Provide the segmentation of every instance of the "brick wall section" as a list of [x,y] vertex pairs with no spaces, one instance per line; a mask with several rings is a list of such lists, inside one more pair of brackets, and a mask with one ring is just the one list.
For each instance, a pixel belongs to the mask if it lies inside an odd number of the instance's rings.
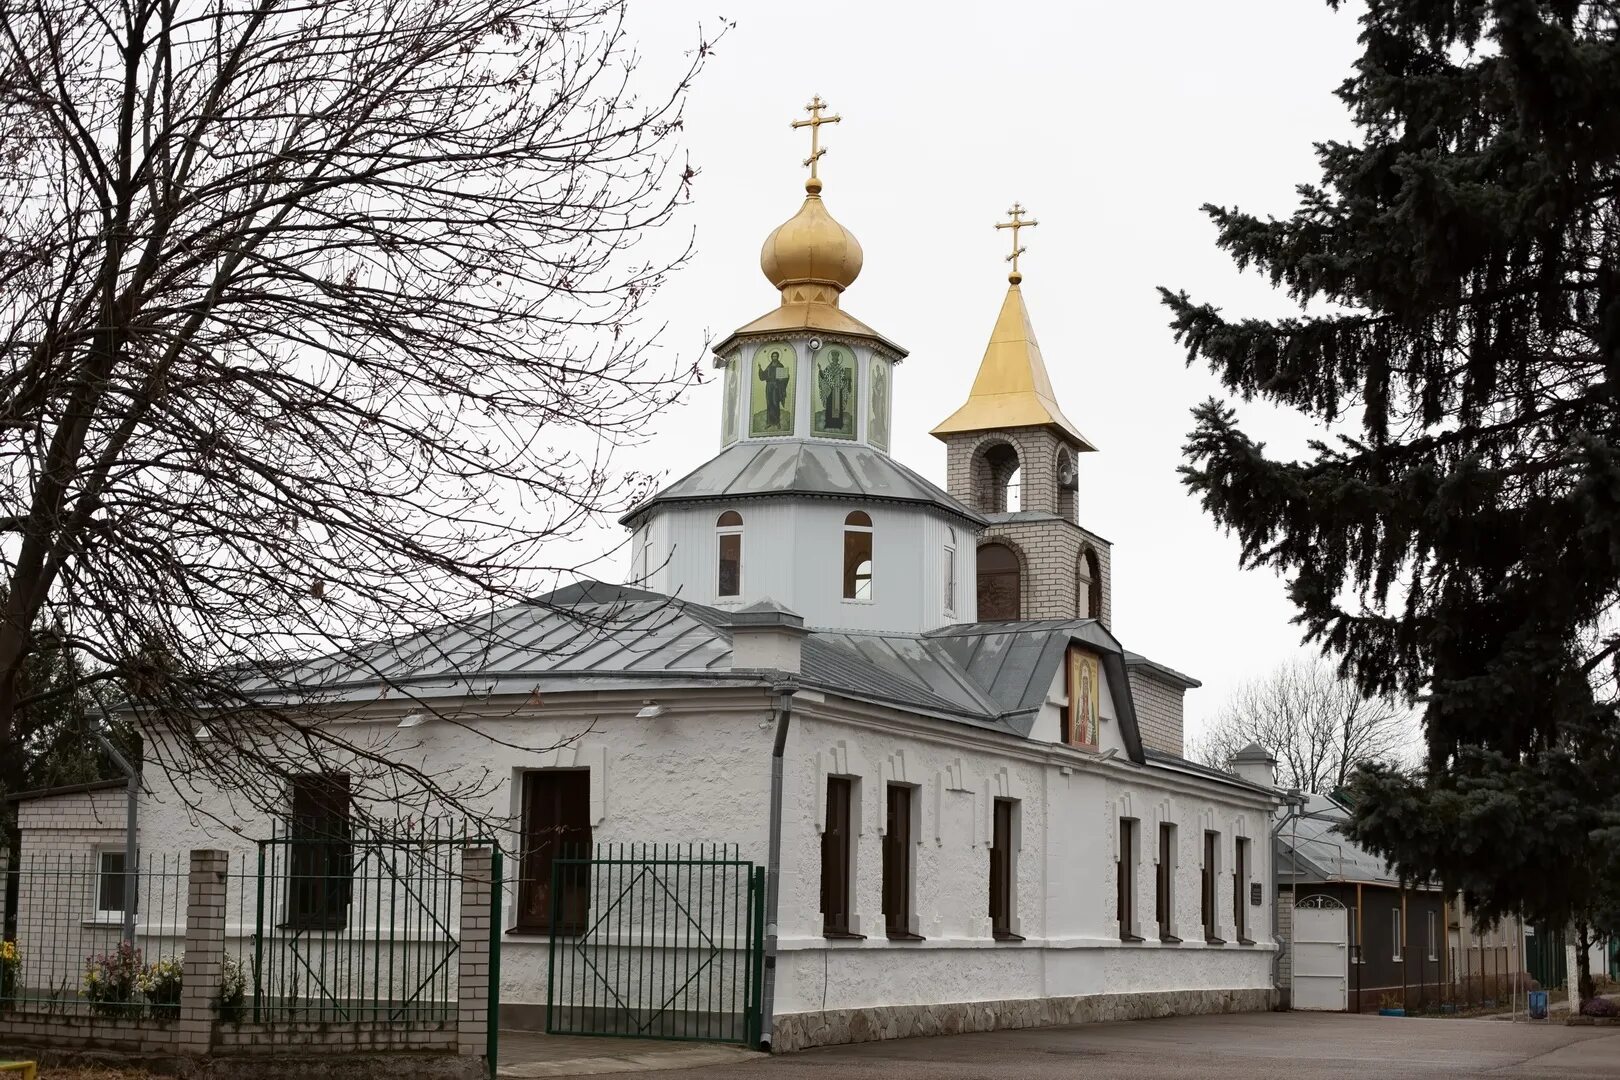
[[1082,551],[1088,546],[1095,551],[1102,580],[1100,620],[1106,628],[1111,625],[1111,555],[1109,543],[1073,521],[1074,499],[1058,488],[1056,478],[1058,453],[1065,448],[1059,439],[1046,429],[1026,428],[949,436],[947,443],[947,491],[970,506],[994,518],[998,513],[984,452],[1002,443],[1014,447],[1020,462],[1021,513],[1018,519],[993,521],[979,542],[1001,539],[1018,552],[1023,564],[1021,608],[1024,619],[1075,618],[1078,614],[1077,580]]
[[188,886],[183,982],[179,1021],[175,1026],[174,1053],[199,1055],[209,1052],[215,1020],[214,1007],[221,981],[224,953],[224,933],[227,889],[228,853],[222,850],[198,849],[191,852]]
[[1277,910],[1278,938],[1281,950],[1278,972],[1278,986],[1284,1007],[1291,1007],[1292,933],[1292,919],[1294,908],[1294,893],[1292,887],[1283,887],[1278,889]]
[[1179,756],[1184,756],[1183,701],[1184,691],[1181,685],[1164,681],[1157,677],[1152,669],[1138,665],[1128,666],[1128,678],[1140,733],[1144,745]]
[[489,1011],[488,990],[490,967],[492,876],[492,851],[488,848],[471,848],[464,851],[462,857],[462,891],[459,941],[458,1014],[455,1034],[457,1051],[462,1055],[482,1055],[485,1051]]
[[18,803],[18,827],[25,835],[31,831],[96,831],[115,830],[122,833],[126,822],[127,796],[123,788],[111,788],[92,791],[32,798]]

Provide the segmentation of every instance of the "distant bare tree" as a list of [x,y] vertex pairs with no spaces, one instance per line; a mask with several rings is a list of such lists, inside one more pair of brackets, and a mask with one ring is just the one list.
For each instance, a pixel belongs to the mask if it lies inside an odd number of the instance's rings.
[[134,695],[153,756],[188,781],[195,769],[251,799],[280,799],[268,778],[328,757],[368,776],[379,798],[410,781],[442,802],[462,795],[305,710],[263,707],[238,688],[251,675],[292,706],[301,688],[276,682],[300,658],[333,651],[363,657],[370,644],[485,612],[557,577],[562,540],[641,497],[648,478],[614,474],[603,449],[631,439],[693,379],[694,365],[655,360],[637,317],[651,293],[687,255],[683,237],[658,254],[642,246],[683,201],[693,174],[675,149],[687,87],[711,51],[700,37],[668,84],[643,89],[616,0],[0,0],[0,758],[16,753],[37,627],[53,627],[52,648],[74,651],[98,700]]
[[1223,769],[1239,750],[1256,742],[1278,759],[1278,781],[1283,787],[1324,794],[1343,786],[1357,765],[1367,761],[1399,762],[1404,759],[1413,734],[1410,713],[1391,700],[1363,698],[1352,684],[1340,678],[1333,664],[1322,658],[1301,657],[1278,666],[1272,673],[1240,686],[1195,744],[1195,756],[1203,763]]

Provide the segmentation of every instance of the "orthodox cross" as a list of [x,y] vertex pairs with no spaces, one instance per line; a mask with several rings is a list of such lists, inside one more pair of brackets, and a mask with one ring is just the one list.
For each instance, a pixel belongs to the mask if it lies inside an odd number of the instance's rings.
[[807,120],[795,120],[790,123],[793,129],[809,126],[811,134],[811,155],[802,163],[810,168],[810,179],[817,180],[817,161],[827,151],[819,145],[819,127],[824,124],[841,122],[841,116],[823,116],[821,111],[828,106],[815,94],[811,103],[805,106],[805,110],[811,114],[811,118]]
[[1003,223],[996,223],[996,229],[1012,229],[1012,252],[1005,259],[1013,264],[1010,279],[1015,283],[1021,279],[1018,263],[1019,256],[1027,250],[1019,245],[1018,238],[1019,230],[1024,227],[1033,227],[1039,225],[1037,220],[1022,220],[1026,210],[1016,201],[1008,212],[1011,221]]

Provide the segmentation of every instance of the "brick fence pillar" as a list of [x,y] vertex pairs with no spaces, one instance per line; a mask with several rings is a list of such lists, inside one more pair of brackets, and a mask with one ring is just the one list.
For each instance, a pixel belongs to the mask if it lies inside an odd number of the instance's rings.
[[190,854],[182,993],[173,1049],[178,1054],[202,1055],[210,1051],[215,1020],[215,1003],[220,988],[224,949],[224,929],[227,887],[228,854],[222,850],[194,849]]
[[459,1055],[482,1055],[485,1051],[488,1026],[490,1022],[488,992],[491,933],[492,873],[492,851],[488,848],[469,848],[462,854],[462,885],[459,946],[457,1047]]

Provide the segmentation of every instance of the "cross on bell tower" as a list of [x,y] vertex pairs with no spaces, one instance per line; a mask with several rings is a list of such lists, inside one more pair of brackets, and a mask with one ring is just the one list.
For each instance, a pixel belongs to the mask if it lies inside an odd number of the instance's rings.
[[1025,221],[1021,220],[1026,211],[1019,202],[1015,202],[1008,212],[1011,221],[995,224],[997,230],[1010,229],[1012,233],[1012,252],[1005,259],[1013,264],[1009,277],[1009,282],[1016,285],[1022,280],[1018,262],[1020,255],[1027,251],[1019,243],[1019,232],[1021,228],[1038,226],[1039,222],[1034,220]]

